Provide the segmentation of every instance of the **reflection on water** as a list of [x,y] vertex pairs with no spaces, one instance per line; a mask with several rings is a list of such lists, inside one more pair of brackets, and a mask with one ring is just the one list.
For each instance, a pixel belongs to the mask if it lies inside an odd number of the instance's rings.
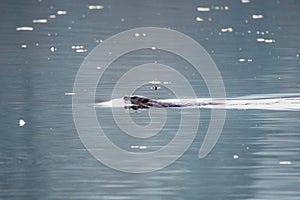
[[[300,3],[290,0],[285,1],[275,0],[257,2],[252,0],[207,2],[201,1],[185,2],[177,0],[173,1],[143,1],[131,0],[122,2],[113,0],[97,2],[87,1],[57,1],[35,0],[23,1],[13,0],[1,2],[0,63],[1,124],[0,129],[0,198],[7,199],[299,199],[300,193],[298,188],[300,177],[299,111],[251,110],[228,110],[224,129],[218,143],[209,155],[203,159],[198,159],[198,152],[208,127],[211,113],[209,109],[201,111],[200,127],[193,143],[180,159],[166,168],[152,173],[140,174],[127,174],[109,168],[92,157],[81,143],[73,121],[72,108],[73,83],[78,69],[83,60],[92,49],[110,36],[132,28],[149,26],[170,28],[185,33],[204,46],[216,63],[224,80],[228,99],[246,95],[259,94],[299,93],[299,54],[300,30],[298,26]],[[195,77],[190,80],[200,98],[210,97],[205,83],[185,60],[158,49],[152,49],[151,53],[147,51],[134,52],[115,61],[103,80],[99,82],[96,98],[96,102],[109,101],[117,78],[124,72],[134,66],[149,62],[163,63],[173,67],[189,77]],[[155,150],[167,144],[178,127],[178,110],[168,110],[167,128],[150,141],[140,140],[132,140],[128,137],[122,136],[119,130],[113,123],[110,108],[97,109],[98,119],[113,141],[121,147],[129,151],[142,152]],[[150,83],[144,87],[139,88],[137,92],[143,95],[159,99],[175,98],[162,84],[158,90],[150,89],[155,84]],[[144,125],[149,121],[148,111],[130,112],[131,117],[139,124]],[[101,70],[100,65],[94,70]]]

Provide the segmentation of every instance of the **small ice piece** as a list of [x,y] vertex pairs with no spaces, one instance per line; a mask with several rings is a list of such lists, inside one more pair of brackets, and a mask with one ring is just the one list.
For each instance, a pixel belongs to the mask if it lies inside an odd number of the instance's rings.
[[90,5],[89,4],[88,9],[93,10],[100,10],[104,8],[104,6],[102,5]]
[[233,155],[234,160],[235,159],[238,159],[239,157],[239,155]]
[[250,3],[250,0],[241,0],[241,3],[246,3],[244,4],[249,3]]
[[284,165],[289,165],[293,163],[290,161],[280,161],[279,164]]
[[50,49],[51,52],[55,52],[57,49],[58,48],[52,47]]
[[196,17],[196,21],[200,22],[203,21],[204,21],[204,19],[200,17]]
[[67,11],[63,10],[58,10],[57,13],[59,15],[66,15],[67,13]]
[[256,38],[257,42],[264,42],[266,40],[263,38],[257,38],[257,40]]
[[23,49],[27,48],[27,45],[26,44],[22,44],[21,47],[21,48],[25,48]]
[[21,127],[25,125],[27,123],[22,119],[20,119],[19,122],[19,126]]
[[265,39],[265,43],[274,43],[275,41],[276,40],[270,39]]
[[83,53],[88,51],[85,49],[76,49],[75,51],[78,53]]
[[210,10],[210,8],[208,7],[197,7],[197,11],[202,12],[209,12]]
[[54,14],[52,14],[50,15],[49,16],[50,19],[55,19],[56,17],[56,15]]
[[73,96],[77,94],[73,92],[72,92],[68,92],[64,94],[67,96]]
[[19,31],[32,31],[35,29],[32,27],[17,27],[16,30]]
[[147,83],[154,84],[161,84],[161,81],[157,81],[153,80],[154,81],[150,81]]
[[223,28],[222,27],[221,32],[232,32],[233,30],[233,28],[229,27],[227,28]]
[[33,19],[33,23],[38,23],[43,24],[48,22],[48,20],[46,19]]
[[83,49],[85,47],[82,45],[74,45],[70,47],[73,49]]
[[253,14],[252,17],[252,19],[261,19],[265,17],[261,14]]

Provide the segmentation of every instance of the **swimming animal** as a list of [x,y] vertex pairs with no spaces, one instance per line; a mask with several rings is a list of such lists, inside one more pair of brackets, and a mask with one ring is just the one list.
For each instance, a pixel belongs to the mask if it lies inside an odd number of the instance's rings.
[[218,103],[206,102],[208,103],[199,103],[195,104],[187,103],[176,103],[163,101],[157,100],[142,96],[134,95],[132,96],[124,96],[123,99],[126,105],[127,103],[128,105],[124,107],[127,109],[139,110],[137,109],[148,109],[152,107],[159,108],[173,108],[195,106],[214,105],[218,105]]

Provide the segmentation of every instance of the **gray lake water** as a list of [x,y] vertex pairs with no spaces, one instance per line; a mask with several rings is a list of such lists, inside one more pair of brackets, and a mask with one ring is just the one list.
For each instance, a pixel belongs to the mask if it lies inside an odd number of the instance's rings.
[[[198,159],[198,153],[210,121],[211,109],[201,110],[199,128],[192,144],[179,159],[167,167],[153,172],[137,174],[127,173],[112,169],[95,159],[81,142],[74,123],[72,109],[73,86],[77,72],[85,58],[96,46],[110,37],[120,32],[139,27],[158,27],[167,28],[184,33],[202,45],[214,60],[222,76],[228,99],[249,95],[286,94],[300,93],[300,2],[295,0],[277,0],[205,1],[153,0],[149,1],[127,0],[83,1],[12,0],[0,2],[1,29],[0,34],[0,93],[1,97],[0,106],[0,199],[179,199],[280,199],[300,199],[300,112],[257,109],[227,110],[224,127],[217,143],[211,152],[203,159]],[[162,63],[172,67],[187,76],[198,97],[209,97],[208,90],[202,78],[187,61],[166,51],[145,49],[126,54],[115,61],[100,81],[97,88],[95,102],[109,101],[117,80],[126,72],[136,65],[152,62]],[[176,134],[180,121],[180,110],[167,110],[166,125],[160,133],[148,139],[133,138],[123,133],[114,121],[111,108],[95,108],[99,123],[109,139],[122,149],[127,151],[143,153],[157,150],[168,144]],[[157,90],[150,89],[155,84],[149,83],[136,89],[137,94],[157,98],[174,98],[174,94],[168,89],[168,84],[158,84],[161,88]],[[145,126],[149,123],[149,110],[134,111],[117,108],[128,113],[137,124]],[[174,86],[180,88],[182,84],[162,79]],[[119,158],[120,164],[127,162]],[[178,45],[175,40],[170,45]]]

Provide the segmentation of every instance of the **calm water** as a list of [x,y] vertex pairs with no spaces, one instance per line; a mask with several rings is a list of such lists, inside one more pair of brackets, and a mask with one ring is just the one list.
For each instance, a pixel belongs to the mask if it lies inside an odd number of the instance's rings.
[[[246,95],[261,94],[300,93],[300,87],[300,2],[295,0],[244,1],[140,1],[136,0],[120,1],[80,1],[12,0],[0,2],[1,27],[0,36],[0,93],[1,97],[0,156],[0,199],[214,199],[299,199],[300,170],[300,112],[295,111],[249,110],[228,110],[224,128],[218,142],[210,154],[204,159],[198,159],[198,152],[210,120],[210,110],[202,110],[200,124],[196,137],[189,149],[173,164],[161,170],[150,173],[140,174],[123,173],[109,168],[93,158],[81,143],[74,124],[72,112],[72,90],[77,71],[84,59],[93,48],[111,36],[126,30],[139,27],[167,27],[181,32],[193,38],[205,48],[214,60],[222,75],[226,89],[227,97],[232,98]],[[154,61],[171,66],[187,76],[192,77],[190,81],[199,97],[208,97],[208,92],[204,82],[185,60],[166,52],[141,50],[127,54],[114,62],[98,85],[95,101],[108,101],[118,78],[133,66]],[[108,133],[108,137],[120,147],[129,151],[154,151],[166,145],[175,135],[180,119],[179,110],[169,110],[165,130],[149,140],[132,139],[123,135],[113,121],[111,108],[96,109],[100,126]],[[155,98],[168,98],[173,97],[166,85],[159,90],[150,90],[151,84],[138,88],[137,93]],[[149,123],[148,110],[129,113],[136,123],[142,125]],[[140,145],[147,146],[147,150],[131,148]],[[19,126],[20,120],[24,120],[26,124]]]

